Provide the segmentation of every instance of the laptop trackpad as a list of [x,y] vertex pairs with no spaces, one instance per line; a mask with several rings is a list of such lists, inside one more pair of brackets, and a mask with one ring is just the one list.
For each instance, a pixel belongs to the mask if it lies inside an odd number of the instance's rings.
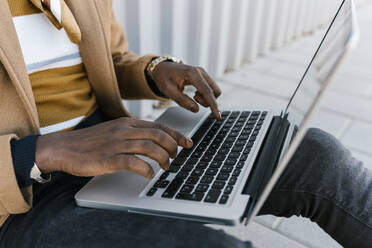
[[173,107],[168,109],[154,122],[157,122],[168,126],[188,136],[198,123],[202,117],[206,114],[207,110],[208,109],[202,109],[197,113],[193,113],[187,110],[180,107]]

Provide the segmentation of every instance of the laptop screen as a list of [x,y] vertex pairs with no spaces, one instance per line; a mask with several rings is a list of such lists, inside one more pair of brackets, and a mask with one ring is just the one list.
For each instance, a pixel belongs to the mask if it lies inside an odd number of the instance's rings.
[[339,6],[335,17],[331,20],[331,24],[328,28],[316,52],[301,79],[298,85],[290,99],[285,112],[294,116],[299,125],[301,125],[306,116],[311,112],[312,107],[321,91],[326,86],[343,56],[350,43],[350,39],[354,38],[355,24],[355,17],[352,12],[353,10],[353,4],[351,0],[340,0]]
[[260,193],[258,202],[254,205],[254,209],[252,213],[246,221],[246,223],[257,214],[277,181],[289,162],[299,143],[306,130],[301,128],[306,127],[305,122],[312,112],[314,106],[319,102],[319,98],[324,90],[329,84],[331,78],[338,67],[341,63],[344,57],[357,40],[358,36],[354,10],[353,0],[340,0],[339,5],[335,7],[337,11],[318,47],[299,83],[288,103],[285,114],[295,115],[290,121],[297,120],[300,127],[299,132],[300,134],[298,138],[293,140],[271,177],[268,183],[263,182],[265,189]]

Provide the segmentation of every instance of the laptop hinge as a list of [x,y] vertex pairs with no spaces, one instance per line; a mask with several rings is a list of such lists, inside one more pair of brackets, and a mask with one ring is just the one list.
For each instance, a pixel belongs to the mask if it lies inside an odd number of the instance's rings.
[[254,208],[255,204],[262,192],[265,186],[270,179],[279,161],[280,157],[287,135],[290,125],[289,121],[287,119],[288,115],[282,116],[275,116],[272,121],[270,125],[269,129],[260,148],[259,152],[254,163],[252,170],[244,186],[242,194],[250,195],[250,199],[244,212],[241,219],[242,222],[249,217]]

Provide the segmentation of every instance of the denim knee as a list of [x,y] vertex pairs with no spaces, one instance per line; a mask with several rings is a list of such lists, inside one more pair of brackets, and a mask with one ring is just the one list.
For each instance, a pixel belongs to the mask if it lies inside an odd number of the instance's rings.
[[310,128],[304,138],[302,142],[298,148],[292,160],[296,160],[295,161],[297,165],[302,165],[306,168],[303,169],[310,169],[314,172],[315,171],[320,170],[327,174],[333,171],[338,170],[344,170],[346,166],[350,166],[356,162],[352,156],[351,152],[344,147],[338,139],[320,129],[316,128]]

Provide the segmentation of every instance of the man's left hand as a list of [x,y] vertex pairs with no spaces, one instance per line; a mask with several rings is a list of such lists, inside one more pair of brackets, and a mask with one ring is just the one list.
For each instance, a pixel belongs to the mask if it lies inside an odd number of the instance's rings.
[[[220,120],[221,116],[216,99],[221,95],[221,90],[217,84],[206,72],[203,68],[190,66],[188,65],[171,62],[163,62],[157,65],[152,75],[156,85],[161,92],[184,108],[197,113],[199,109],[197,102],[206,107],[210,107],[212,112],[216,119]],[[193,85],[197,91],[192,99],[183,92],[186,85]]]

